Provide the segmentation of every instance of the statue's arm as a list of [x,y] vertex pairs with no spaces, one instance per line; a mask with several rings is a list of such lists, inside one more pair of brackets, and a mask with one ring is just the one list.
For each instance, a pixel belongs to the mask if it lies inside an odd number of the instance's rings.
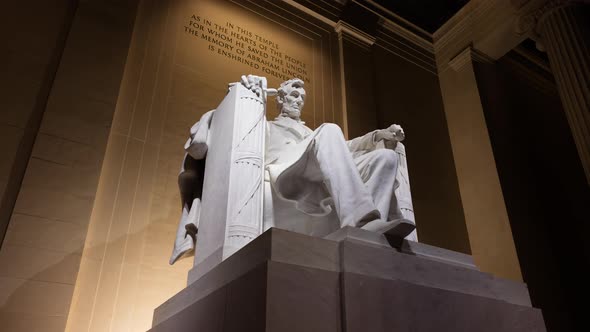
[[347,142],[349,149],[352,153],[367,152],[377,149],[379,143],[383,140],[383,147],[390,149],[395,150],[398,143],[404,140],[405,134],[401,126],[395,124],[385,129],[375,130],[364,135],[348,141]]
[[364,135],[353,139],[346,142],[349,148],[352,153],[363,151],[371,151],[375,149],[378,142],[376,139],[376,135],[379,130],[375,130]]
[[209,131],[211,123],[215,110],[211,110],[203,115],[198,122],[193,125],[190,130],[190,136],[186,143],[184,147],[186,152],[193,158],[197,160],[205,159],[204,158],[208,149],[209,141]]

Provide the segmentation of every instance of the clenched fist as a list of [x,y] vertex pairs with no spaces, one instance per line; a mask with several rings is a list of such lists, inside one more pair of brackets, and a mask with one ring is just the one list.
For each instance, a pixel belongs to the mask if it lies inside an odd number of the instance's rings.
[[387,142],[400,142],[404,140],[405,138],[405,134],[401,126],[397,125],[398,124],[394,124],[389,127],[388,128],[379,130],[375,135],[375,141],[379,141],[383,140]]

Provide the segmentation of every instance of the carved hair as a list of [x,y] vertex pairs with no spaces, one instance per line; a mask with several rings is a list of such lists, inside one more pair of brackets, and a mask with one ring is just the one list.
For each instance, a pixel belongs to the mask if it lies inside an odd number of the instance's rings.
[[287,87],[295,88],[304,88],[304,81],[301,79],[297,78],[293,78],[288,80],[281,83],[277,91],[277,98],[276,96],[277,107],[280,111],[282,107],[284,96],[287,95],[287,90],[286,92]]

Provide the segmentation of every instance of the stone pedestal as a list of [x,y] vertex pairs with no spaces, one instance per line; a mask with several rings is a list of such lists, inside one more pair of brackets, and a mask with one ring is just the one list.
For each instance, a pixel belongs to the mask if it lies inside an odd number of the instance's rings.
[[354,228],[345,228],[324,239],[312,237],[277,229],[270,229],[155,310],[152,332],[173,331],[344,331],[348,332],[367,331],[375,332],[396,331],[494,331],[546,331],[540,310],[532,308],[525,284],[497,278],[475,269],[469,256],[422,244],[405,242],[400,250],[392,249],[382,235]]

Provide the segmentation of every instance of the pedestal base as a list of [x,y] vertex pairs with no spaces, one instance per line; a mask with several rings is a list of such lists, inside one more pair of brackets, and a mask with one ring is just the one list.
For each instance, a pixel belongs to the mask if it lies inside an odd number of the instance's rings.
[[344,229],[326,239],[312,237],[277,229],[270,229],[155,310],[152,332],[215,331],[333,331],[337,332],[434,331],[510,331],[519,332],[546,331],[540,310],[531,307],[528,292],[524,284],[497,278],[473,269],[468,256],[416,243],[406,243],[400,251],[390,248],[382,235],[356,229]]

